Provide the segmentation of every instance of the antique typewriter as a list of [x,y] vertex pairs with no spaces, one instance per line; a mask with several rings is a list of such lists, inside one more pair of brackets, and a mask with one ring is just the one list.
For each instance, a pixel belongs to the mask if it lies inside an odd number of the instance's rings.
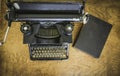
[[[59,60],[68,59],[69,54],[68,49],[69,51],[69,44],[72,43],[72,33],[74,26],[73,22],[80,22],[84,24],[84,25],[79,36],[77,41],[75,45],[75,47],[79,49],[84,50],[89,53],[90,51],[91,53],[89,54],[94,54],[95,56],[99,56],[100,53],[106,40],[111,28],[111,25],[95,17],[84,12],[85,5],[85,1],[82,2],[84,3],[70,2],[32,2],[14,1],[12,2],[9,0],[7,3],[8,10],[6,15],[5,17],[8,22],[8,27],[6,31],[4,39],[0,44],[2,45],[6,40],[7,35],[12,22],[22,22],[21,28],[20,29],[23,34],[24,39],[23,42],[24,44],[28,44],[29,47],[30,57],[33,60]],[[97,41],[101,41],[99,45],[96,45]],[[92,34],[90,36],[90,32],[94,34]],[[94,41],[95,37],[97,39]],[[103,36],[104,34],[104,38]],[[97,55],[96,53],[97,51]]]

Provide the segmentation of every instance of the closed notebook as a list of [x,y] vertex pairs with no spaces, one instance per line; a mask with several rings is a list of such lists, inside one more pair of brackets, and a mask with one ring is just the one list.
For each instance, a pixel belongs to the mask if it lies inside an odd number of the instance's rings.
[[90,54],[95,57],[99,57],[101,53],[107,39],[109,34],[112,27],[112,25],[106,22],[95,17],[91,15],[89,15],[89,20],[87,24],[85,24],[81,30],[77,40],[75,44],[75,47],[89,54]]

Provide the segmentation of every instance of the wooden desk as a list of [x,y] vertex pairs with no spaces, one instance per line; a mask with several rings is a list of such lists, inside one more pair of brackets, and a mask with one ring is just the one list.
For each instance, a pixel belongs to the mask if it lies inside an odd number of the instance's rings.
[[[0,48],[0,76],[120,76],[120,0],[103,0],[105,1],[97,0],[89,0],[86,5],[86,11],[93,15],[102,19],[112,24],[113,26],[113,27],[107,41],[100,57],[100,58],[97,59],[87,54],[72,47],[70,47],[69,55],[69,59],[68,60],[58,61],[32,61],[29,59],[29,55],[28,46],[23,44],[22,41],[23,41],[22,34],[20,31],[20,23],[13,23],[9,33],[7,41],[5,45],[1,47]],[[80,26],[79,23],[76,23],[75,26],[73,33],[73,39],[74,41],[77,34],[79,28],[80,30]],[[75,0],[78,1],[80,0]]]

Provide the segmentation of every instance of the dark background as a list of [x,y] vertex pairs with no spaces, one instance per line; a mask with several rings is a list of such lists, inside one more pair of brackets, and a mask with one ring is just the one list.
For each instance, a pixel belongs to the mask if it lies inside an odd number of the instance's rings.
[[[23,44],[23,39],[22,34],[20,31],[20,23],[13,23],[9,33],[7,41],[5,45],[1,46],[0,47],[0,76],[120,76],[120,0],[87,0],[86,8],[86,12],[88,12],[93,15],[112,24],[114,26],[113,27],[102,52],[100,58],[95,58],[87,54],[72,47],[71,48],[72,44],[70,45],[69,58],[68,60],[58,61],[32,61],[29,59],[29,55],[28,46]],[[0,39],[1,41],[4,35],[4,32],[6,28],[6,24],[7,24],[5,20],[3,20],[3,17],[5,13],[6,8],[5,4],[5,0],[0,0],[2,3],[2,5],[0,5],[0,8],[2,8],[2,11],[0,9],[0,12],[2,12],[0,15]],[[73,33],[73,41],[75,40],[78,32],[81,26],[80,23],[75,23],[75,27]],[[80,2],[79,0],[75,0],[73,1]],[[47,0],[39,0],[42,1],[49,1]],[[51,1],[57,1],[55,0],[48,0]],[[36,1],[40,1],[38,0],[33,0]],[[68,1],[72,1],[74,0],[70,0]]]

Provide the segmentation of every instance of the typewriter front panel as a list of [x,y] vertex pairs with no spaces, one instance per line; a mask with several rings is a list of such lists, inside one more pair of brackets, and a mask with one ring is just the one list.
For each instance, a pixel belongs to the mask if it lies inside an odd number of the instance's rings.
[[69,43],[73,42],[72,41],[72,35],[73,25],[69,22],[60,22],[62,23],[54,22],[43,22],[39,23],[24,23],[21,27],[21,31],[23,32],[24,36],[24,44],[29,44],[30,58],[33,60],[56,60],[61,59],[59,60],[66,59],[68,58],[68,55]]

